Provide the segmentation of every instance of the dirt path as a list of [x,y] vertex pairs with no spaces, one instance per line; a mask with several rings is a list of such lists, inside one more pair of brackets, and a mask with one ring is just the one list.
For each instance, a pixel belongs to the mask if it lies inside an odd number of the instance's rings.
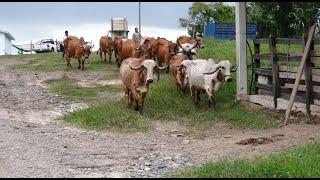
[[[175,122],[155,122],[155,130],[148,133],[134,133],[126,134],[106,132],[98,132],[81,129],[59,122],[55,118],[76,109],[88,107],[80,102],[67,102],[59,96],[49,93],[41,83],[43,80],[61,77],[65,72],[39,73],[34,73],[17,70],[11,70],[7,66],[17,62],[11,61],[0,61],[0,163],[0,177],[159,177],[170,171],[194,165],[198,165],[206,161],[216,160],[220,157],[249,157],[255,155],[276,152],[320,137],[320,125],[290,125],[286,127],[261,130],[236,130],[223,123],[218,123],[203,140],[193,139],[185,135],[185,127]],[[83,81],[102,78],[105,74],[84,72],[65,73],[72,77],[81,77]],[[264,137],[269,139],[257,139],[245,140],[254,137]],[[240,140],[243,143],[237,144]],[[248,143],[256,143],[246,145]]]

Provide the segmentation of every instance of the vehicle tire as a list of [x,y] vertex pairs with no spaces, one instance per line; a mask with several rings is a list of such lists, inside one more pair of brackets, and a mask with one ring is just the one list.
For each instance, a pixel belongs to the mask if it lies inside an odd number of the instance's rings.
[[52,52],[54,52],[54,48],[52,46],[51,51]]

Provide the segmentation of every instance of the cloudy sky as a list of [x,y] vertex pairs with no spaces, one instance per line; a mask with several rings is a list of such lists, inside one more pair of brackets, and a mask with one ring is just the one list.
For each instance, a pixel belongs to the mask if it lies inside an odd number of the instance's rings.
[[[128,20],[129,38],[137,25],[138,27],[138,2],[93,2],[89,3],[85,2],[34,2],[20,2],[6,3],[0,2],[0,28],[9,31],[16,39],[12,44],[19,44],[28,43],[32,40],[34,42],[46,38],[61,39],[65,30],[69,30],[69,35],[83,36],[86,41],[92,40],[96,45],[95,50],[101,35],[106,35],[111,28],[111,18],[119,17],[123,17]],[[181,17],[188,18],[188,9],[193,2],[142,2],[141,6],[142,36],[164,37],[174,41],[178,35],[187,35],[187,29],[179,27],[178,19]]]

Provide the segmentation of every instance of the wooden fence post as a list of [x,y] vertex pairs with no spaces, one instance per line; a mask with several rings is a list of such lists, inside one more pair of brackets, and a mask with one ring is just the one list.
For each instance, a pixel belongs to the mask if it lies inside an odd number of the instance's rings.
[[273,88],[274,104],[274,108],[277,108],[277,98],[280,97],[279,84],[279,74],[278,59],[276,53],[276,40],[275,36],[271,34],[269,37],[269,43],[270,55],[270,59],[272,64],[273,82]]
[[300,64],[299,69],[296,75],[297,75],[296,78],[295,82],[290,98],[288,106],[286,112],[285,121],[284,123],[286,126],[288,118],[293,105],[294,101],[299,85],[299,84],[304,67],[305,69],[305,64],[310,52],[311,42],[312,41],[316,26],[316,24],[315,24],[310,27],[307,39],[306,44],[304,48],[303,55]]
[[[306,113],[309,118],[311,115],[310,105],[314,103],[313,94],[313,90],[312,73],[312,68],[311,59],[309,55],[306,60],[305,66],[304,69],[305,80],[306,92],[306,101],[305,99],[306,107]],[[303,35],[302,39],[303,44],[303,48],[304,50],[306,43],[307,39],[308,38]],[[314,48],[314,45],[313,40],[312,40],[310,48],[310,52],[309,53],[313,52]]]
[[[253,70],[255,74],[254,79],[254,93],[257,94],[258,94],[258,87],[256,87],[256,83],[258,82],[258,77],[259,75],[255,73],[255,71],[256,69],[261,67],[260,63],[260,59],[258,58],[254,58],[254,62],[253,66],[254,68]],[[260,52],[260,44],[258,43],[254,43],[254,54],[259,54]]]

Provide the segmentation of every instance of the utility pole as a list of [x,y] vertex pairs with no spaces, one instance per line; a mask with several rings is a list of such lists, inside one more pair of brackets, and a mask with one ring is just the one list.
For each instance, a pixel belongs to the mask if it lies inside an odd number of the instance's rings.
[[237,72],[237,100],[245,100],[248,98],[247,77],[247,66],[246,35],[246,2],[236,2],[235,12],[236,28],[236,57],[238,69]]
[[139,2],[139,32],[142,37],[141,32],[141,2]]

